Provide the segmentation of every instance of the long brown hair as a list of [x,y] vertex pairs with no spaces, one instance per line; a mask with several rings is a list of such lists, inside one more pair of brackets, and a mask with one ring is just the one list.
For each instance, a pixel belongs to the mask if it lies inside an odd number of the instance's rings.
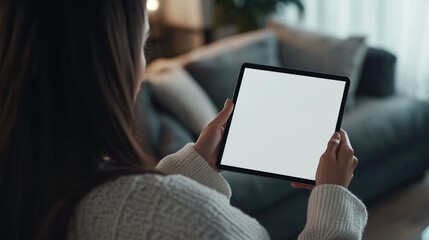
[[[126,173],[136,173],[155,172],[149,156],[142,151],[136,135],[135,119],[133,111],[134,95],[137,85],[136,72],[142,50],[145,8],[145,0],[68,0],[60,1],[38,0],[2,0],[0,4],[0,239],[18,239],[47,238],[55,239],[66,238],[67,224],[78,201],[93,188],[102,183]],[[104,159],[110,159],[108,167],[104,167]]]

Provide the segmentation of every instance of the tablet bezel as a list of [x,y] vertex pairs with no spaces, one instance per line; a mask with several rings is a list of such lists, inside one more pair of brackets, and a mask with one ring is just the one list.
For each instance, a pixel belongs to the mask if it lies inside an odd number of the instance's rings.
[[[342,99],[336,125],[335,132],[340,130],[350,84],[350,79],[345,76],[336,75],[325,73],[315,72],[303,70],[284,68],[264,65],[249,63],[244,63],[241,67],[239,75],[238,80],[235,87],[233,99],[233,103],[236,104],[238,97],[241,85],[244,72],[246,68],[260,70],[283,73],[305,76],[320,78],[323,80],[330,80],[341,81],[345,82],[345,85]],[[223,154],[231,123],[234,115],[234,111],[233,111],[226,124],[223,136],[221,141],[220,146],[219,156],[217,162],[217,167],[220,169],[243,173],[261,176],[269,177],[302,183],[306,184],[315,185],[315,180],[307,179],[285,175],[254,170],[239,167],[224,165],[221,163]]]

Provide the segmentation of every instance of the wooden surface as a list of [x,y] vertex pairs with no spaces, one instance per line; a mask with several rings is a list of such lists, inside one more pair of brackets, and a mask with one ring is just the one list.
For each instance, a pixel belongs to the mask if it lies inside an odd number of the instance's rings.
[[429,225],[429,171],[422,181],[412,184],[405,188],[388,195],[380,199],[368,206],[369,218],[368,224],[364,236],[364,240],[381,240],[385,239],[392,240],[418,240],[421,232]]

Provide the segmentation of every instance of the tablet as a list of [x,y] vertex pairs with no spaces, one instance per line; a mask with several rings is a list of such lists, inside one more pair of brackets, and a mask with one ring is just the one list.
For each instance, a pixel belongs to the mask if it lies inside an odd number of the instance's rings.
[[343,76],[245,63],[241,68],[233,99],[235,108],[226,125],[224,135],[221,143],[219,159],[217,165],[221,169],[272,177],[279,178],[309,184],[315,184],[315,177],[320,157],[326,149],[329,140],[335,131],[339,131],[351,79]]

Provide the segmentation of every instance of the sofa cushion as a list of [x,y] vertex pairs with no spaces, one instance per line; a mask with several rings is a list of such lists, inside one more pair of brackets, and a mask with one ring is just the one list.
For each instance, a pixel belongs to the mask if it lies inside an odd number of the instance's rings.
[[344,115],[342,126],[348,133],[356,155],[359,160],[358,170],[366,167],[370,165],[381,164],[385,161],[390,161],[386,156],[393,155],[404,151],[404,149],[409,148],[417,142],[427,139],[429,131],[429,103],[396,95],[391,97],[382,98],[366,97],[359,97],[353,110]]
[[395,93],[395,80],[396,58],[393,54],[385,50],[376,48],[372,48],[370,47],[365,58],[364,64],[363,64],[361,76],[357,90],[357,94],[364,95],[374,96],[379,97],[384,97],[392,95]]
[[232,204],[238,207],[245,212],[249,214],[256,214],[267,209],[272,207],[276,204],[288,198],[298,191],[290,186],[290,181],[282,180],[273,178],[257,176],[248,174],[227,171],[223,171],[222,174],[230,185],[233,192],[231,200]]
[[192,60],[188,61],[185,67],[209,95],[214,102],[218,109],[222,108],[226,99],[232,97],[240,68],[243,63],[247,62],[279,66],[279,62],[277,52],[277,43],[275,35],[272,31],[263,30],[256,32],[247,34],[243,34],[226,39],[220,40],[212,44],[197,50],[196,52],[190,54]]
[[137,121],[137,125],[142,134],[144,143],[147,146],[144,146],[146,150],[152,154],[157,155],[158,153],[158,146],[159,138],[161,127],[159,116],[157,109],[153,106],[152,99],[152,89],[150,84],[146,82],[143,82],[140,87],[140,90],[137,96],[135,106],[135,110]]
[[158,145],[158,153],[160,158],[162,158],[169,154],[174,153],[183,148],[185,144],[189,143],[194,141],[193,137],[186,129],[186,128],[173,117],[169,115],[165,114],[160,114],[159,116],[161,128],[160,129],[160,133]]
[[279,24],[275,22],[270,22],[268,26],[274,30],[278,36],[280,47],[280,59],[282,66],[289,68],[294,68],[306,70],[348,76],[351,80],[351,84],[349,92],[347,107],[353,106],[355,93],[357,88],[363,63],[367,50],[364,37],[351,37],[345,40],[319,34],[302,30],[288,26]]
[[180,66],[168,61],[160,60],[153,63],[148,69],[146,76],[147,81],[151,82],[154,98],[158,104],[180,120],[182,124],[191,130],[194,136],[198,136],[203,129],[217,114],[217,110],[215,106],[204,91],[188,73]]

